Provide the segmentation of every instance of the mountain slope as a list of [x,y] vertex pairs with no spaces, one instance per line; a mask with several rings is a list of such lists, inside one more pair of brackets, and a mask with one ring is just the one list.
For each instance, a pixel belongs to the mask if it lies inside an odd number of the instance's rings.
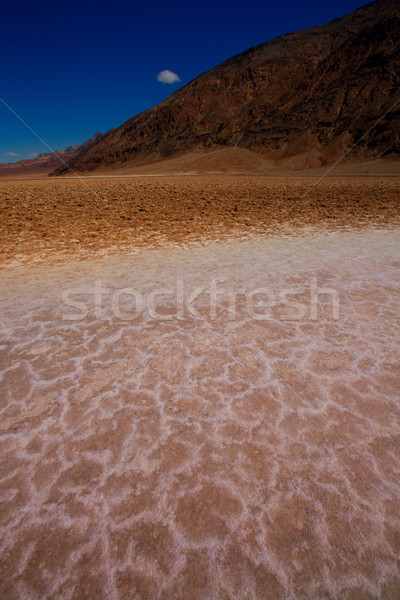
[[4,176],[8,177],[45,174],[49,173],[61,165],[65,167],[65,163],[78,154],[100,139],[104,134],[97,132],[92,138],[81,144],[69,147],[63,151],[56,151],[52,153],[42,153],[32,159],[19,161],[14,163],[10,163],[0,164],[0,177]]
[[[362,141],[351,154],[360,158],[376,156],[386,152],[400,152],[400,103],[393,107],[400,94],[400,3],[396,0],[378,0],[324,26],[288,34],[245,51],[195,79],[157,106],[132,118],[69,161],[72,168],[78,171],[123,164],[142,164],[201,148],[220,148],[235,146],[255,151],[272,160],[281,160],[291,156],[303,157],[304,166],[319,166],[333,161],[362,136]],[[387,115],[375,126],[376,121],[387,111]],[[62,166],[56,173],[66,173]]]

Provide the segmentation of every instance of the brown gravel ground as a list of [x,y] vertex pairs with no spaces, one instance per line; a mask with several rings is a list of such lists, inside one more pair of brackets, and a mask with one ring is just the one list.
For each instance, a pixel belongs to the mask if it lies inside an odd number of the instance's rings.
[[299,228],[327,227],[332,228],[394,225],[399,219],[400,193],[399,179],[394,178],[344,177],[327,177],[320,181],[314,177],[202,176],[172,176],[105,179],[0,181],[0,252],[2,265],[28,261],[32,259],[52,262],[70,258],[85,258],[100,254],[132,251],[139,248],[198,243],[208,240],[254,233],[291,232]]

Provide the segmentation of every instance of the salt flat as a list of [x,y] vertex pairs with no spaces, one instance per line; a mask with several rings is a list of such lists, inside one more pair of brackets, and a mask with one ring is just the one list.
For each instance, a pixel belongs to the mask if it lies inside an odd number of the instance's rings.
[[211,240],[201,247],[143,249],[139,252],[51,264],[41,261],[11,266],[1,272],[1,512],[1,595],[5,598],[381,598],[399,597],[399,469],[400,383],[398,330],[400,265],[400,230],[394,227],[334,231],[328,229],[283,235],[249,235],[223,241]]

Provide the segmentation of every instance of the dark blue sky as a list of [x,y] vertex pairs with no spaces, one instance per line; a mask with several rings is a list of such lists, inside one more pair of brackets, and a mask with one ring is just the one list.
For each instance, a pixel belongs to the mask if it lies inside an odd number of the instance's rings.
[[[365,0],[294,0],[276,1],[242,0],[190,2],[124,1],[103,2],[90,0],[55,2],[25,0],[21,2],[3,2],[1,12],[2,31],[0,38],[0,96],[17,113],[54,149],[62,149],[90,138],[97,131],[106,131],[158,103],[182,85],[228,58],[248,48],[288,32],[322,24],[366,4]],[[32,153],[48,152],[47,148],[0,102],[0,162],[9,162],[26,158]],[[170,69],[180,76],[181,82],[171,85],[158,82],[156,76],[162,69]],[[20,156],[8,156],[12,152]]]

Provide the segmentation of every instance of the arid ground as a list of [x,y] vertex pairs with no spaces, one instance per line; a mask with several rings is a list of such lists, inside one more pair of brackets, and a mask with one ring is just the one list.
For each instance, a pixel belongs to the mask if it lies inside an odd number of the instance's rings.
[[400,595],[400,400],[400,347],[398,338],[400,265],[399,180],[394,178],[239,177],[186,177],[0,182],[1,314],[0,379],[0,597],[6,599],[241,599],[398,599]]
[[8,182],[0,180],[0,251],[2,264],[15,264],[43,260],[50,263],[65,258],[97,256],[101,254],[130,253],[140,248],[165,248],[170,245],[184,245],[247,236],[251,233],[268,234],[290,233],[323,227],[328,229],[367,226],[391,226],[399,221],[399,179],[395,177],[378,178],[366,177],[327,177],[321,180],[316,177],[198,176],[170,177],[146,177],[118,179],[58,179]]

